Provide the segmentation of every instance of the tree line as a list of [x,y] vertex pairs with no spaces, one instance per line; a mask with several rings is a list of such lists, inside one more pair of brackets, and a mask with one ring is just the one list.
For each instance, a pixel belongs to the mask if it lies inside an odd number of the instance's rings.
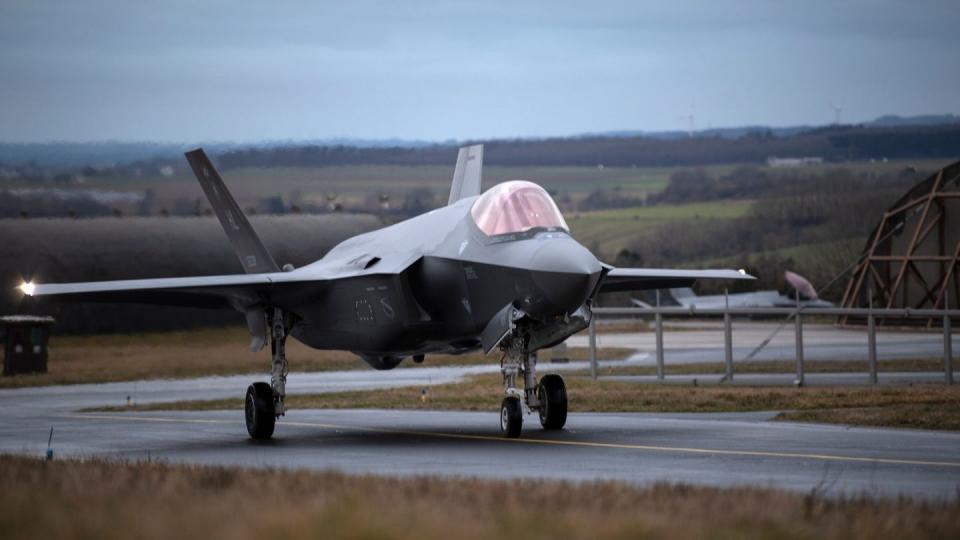
[[[718,135],[669,140],[647,137],[590,137],[485,141],[485,164],[504,166],[664,166],[703,165],[719,163],[762,163],[772,156],[816,156],[828,161],[942,157],[960,155],[960,125],[892,127],[837,126],[815,129],[788,136],[776,136],[768,132],[754,132],[738,138],[726,138]],[[295,145],[283,147],[231,150],[220,155],[218,161],[224,169],[244,167],[311,167],[349,165],[449,165],[457,159],[455,146],[436,145],[417,148],[361,148],[350,146]]]

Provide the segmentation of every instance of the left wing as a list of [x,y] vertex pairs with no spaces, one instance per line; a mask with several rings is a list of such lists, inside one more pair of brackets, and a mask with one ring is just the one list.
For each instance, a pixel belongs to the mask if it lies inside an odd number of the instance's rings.
[[668,269],[648,268],[612,268],[605,273],[599,286],[599,292],[611,292],[662,289],[666,288],[689,287],[696,281],[702,279],[719,279],[752,280],[756,278],[741,270],[718,269],[702,270]]
[[234,308],[242,311],[247,307],[267,301],[279,305],[307,297],[323,288],[328,280],[318,278],[305,272],[266,273],[148,279],[90,282],[38,284],[24,283],[19,289],[26,295],[35,297],[54,296],[67,300],[102,302],[140,303],[212,308]]

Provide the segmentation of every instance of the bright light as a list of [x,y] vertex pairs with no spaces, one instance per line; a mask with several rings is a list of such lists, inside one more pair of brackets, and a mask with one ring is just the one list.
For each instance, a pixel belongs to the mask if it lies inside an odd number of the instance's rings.
[[20,287],[21,291],[26,295],[31,296],[34,294],[35,288],[35,284],[31,282],[24,282]]
[[738,271],[741,275],[745,275],[747,274],[745,270],[745,269],[740,268]]

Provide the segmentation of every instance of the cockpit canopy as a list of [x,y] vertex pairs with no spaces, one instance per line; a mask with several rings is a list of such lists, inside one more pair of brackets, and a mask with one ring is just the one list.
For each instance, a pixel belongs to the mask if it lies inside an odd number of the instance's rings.
[[481,195],[474,203],[471,209],[471,216],[476,224],[485,235],[492,236],[524,232],[534,229],[557,230],[569,231],[567,224],[553,200],[543,188],[531,182],[519,180],[498,184]]

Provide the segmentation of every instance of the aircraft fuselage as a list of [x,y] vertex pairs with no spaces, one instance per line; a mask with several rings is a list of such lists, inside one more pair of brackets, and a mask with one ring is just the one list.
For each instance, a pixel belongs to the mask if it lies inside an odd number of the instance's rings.
[[509,303],[540,320],[560,319],[582,306],[600,279],[601,265],[594,256],[563,230],[542,230],[491,238],[482,232],[469,215],[475,197],[346,241],[332,249],[322,260],[300,270],[330,271],[345,265],[365,265],[362,275],[336,281],[297,302],[291,309],[299,318],[291,334],[309,346],[320,349],[348,349],[366,356],[388,355],[400,357],[433,352],[462,352],[478,348],[480,332],[497,312]]

